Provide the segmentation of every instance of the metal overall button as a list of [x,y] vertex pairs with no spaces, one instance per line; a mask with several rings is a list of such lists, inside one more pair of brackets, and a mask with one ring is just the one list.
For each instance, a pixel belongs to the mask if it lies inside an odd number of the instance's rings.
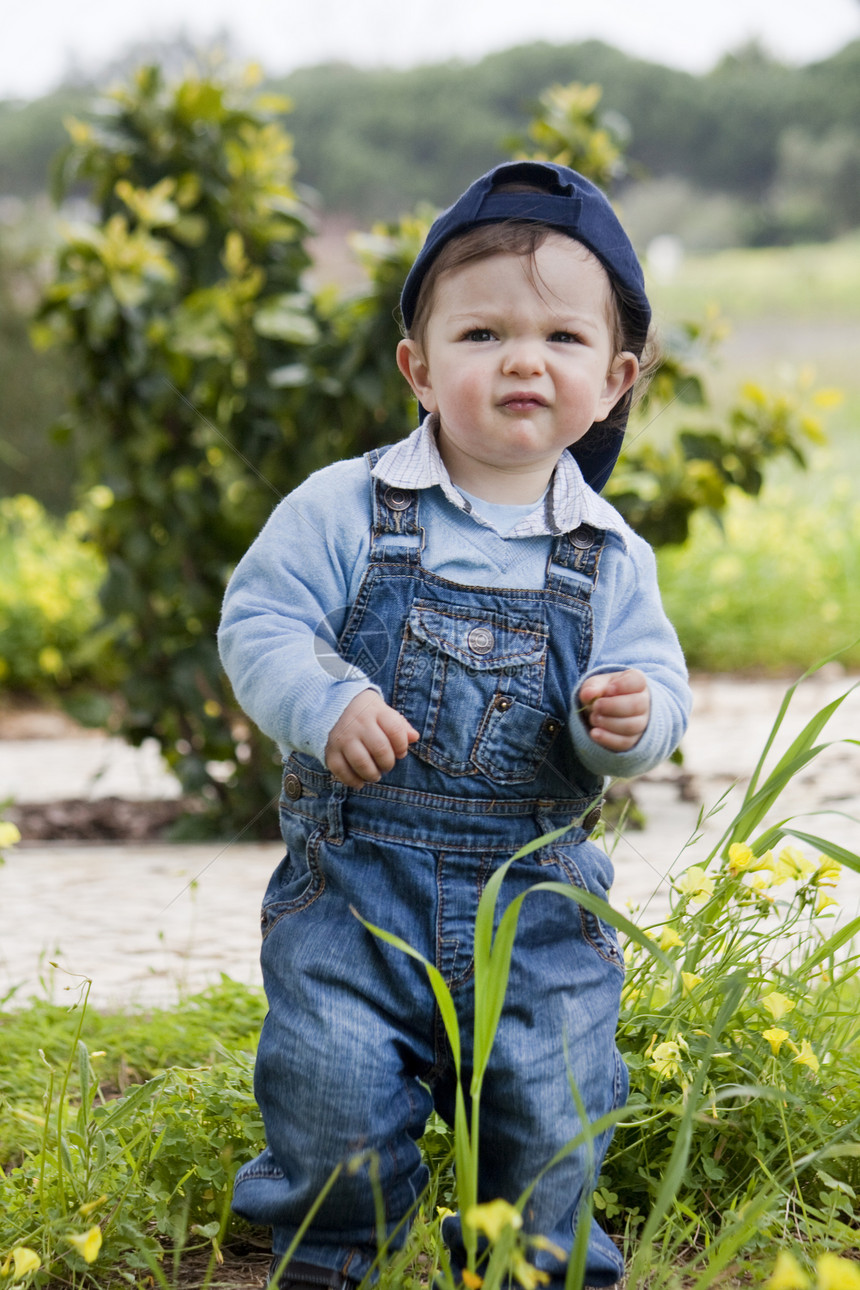
[[504,713],[508,711],[513,706],[513,700],[510,696],[502,695],[496,698],[494,706],[498,710]]
[[412,499],[411,494],[400,489],[389,487],[385,489],[384,500],[387,506],[396,511],[402,511],[406,509],[410,506]]
[[590,833],[595,829],[601,818],[601,806],[597,805],[582,820],[581,826],[586,833]]
[[301,797],[303,790],[302,784],[298,776],[293,773],[289,773],[285,777],[283,786],[285,795],[291,800],[297,800]]
[[561,723],[557,720],[553,718],[550,718],[545,721],[544,726],[546,733],[553,737],[557,733],[561,727]]
[[582,550],[587,549],[592,545],[593,535],[593,530],[587,525],[582,525],[570,533],[570,540],[574,547]]
[[471,651],[478,655],[485,655],[493,649],[495,642],[494,633],[487,626],[478,626],[470,630],[467,637],[467,643]]

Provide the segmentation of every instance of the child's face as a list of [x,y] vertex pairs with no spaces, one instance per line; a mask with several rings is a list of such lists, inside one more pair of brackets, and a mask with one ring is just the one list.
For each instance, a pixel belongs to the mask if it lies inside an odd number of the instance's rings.
[[408,339],[398,346],[398,364],[425,409],[439,414],[439,450],[454,483],[489,501],[532,501],[541,495],[563,450],[581,438],[595,421],[603,421],[634,380],[639,366],[632,353],[614,354],[611,323],[611,287],[603,266],[585,247],[564,235],[551,233],[535,253],[533,267],[525,257],[504,253],[461,266],[443,275],[437,282],[422,346]]

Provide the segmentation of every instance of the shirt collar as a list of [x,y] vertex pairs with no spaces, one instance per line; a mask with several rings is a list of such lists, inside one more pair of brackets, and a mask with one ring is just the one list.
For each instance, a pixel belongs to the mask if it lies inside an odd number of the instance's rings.
[[[523,519],[504,536],[518,538],[571,532],[583,524],[617,533],[626,546],[626,524],[614,507],[586,485],[576,462],[569,452],[564,450],[556,467],[542,507]],[[372,475],[391,487],[415,490],[438,486],[453,505],[487,527],[493,527],[476,512],[453,484],[439,452],[434,429],[434,418],[432,414],[406,438],[388,449],[372,470]]]

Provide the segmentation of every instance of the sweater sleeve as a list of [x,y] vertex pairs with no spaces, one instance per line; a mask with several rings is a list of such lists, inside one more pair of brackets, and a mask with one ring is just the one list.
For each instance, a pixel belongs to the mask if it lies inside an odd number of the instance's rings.
[[[593,595],[594,637],[590,665],[572,697],[569,726],[578,757],[595,774],[626,778],[645,773],[671,754],[679,744],[689,720],[691,699],[686,666],[677,636],[662,607],[653,550],[632,531],[627,534],[627,550],[612,536],[601,560],[599,581]],[[624,753],[603,748],[592,739],[578,703],[579,686],[591,675],[637,667],[647,677],[651,705],[648,726],[635,746]]]
[[276,740],[282,749],[306,752],[322,761],[329,732],[350,701],[366,689],[375,688],[368,674],[338,657],[336,645],[354,598],[356,573],[366,567],[370,542],[371,515],[366,463],[359,459],[341,462],[317,472],[280,503],[236,569],[226,589],[218,638],[221,659],[239,704],[264,732]]

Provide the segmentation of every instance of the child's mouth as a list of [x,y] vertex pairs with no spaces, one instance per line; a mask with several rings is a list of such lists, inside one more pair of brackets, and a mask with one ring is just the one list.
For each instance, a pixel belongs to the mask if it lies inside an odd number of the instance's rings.
[[526,411],[547,406],[546,400],[537,394],[525,392],[516,392],[502,399],[501,406],[506,409],[513,411]]

